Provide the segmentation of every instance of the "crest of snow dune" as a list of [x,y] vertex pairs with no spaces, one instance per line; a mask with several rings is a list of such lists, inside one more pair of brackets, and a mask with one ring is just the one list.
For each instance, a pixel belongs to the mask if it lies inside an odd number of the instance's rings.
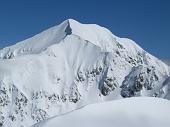
[[153,98],[131,98],[129,99],[124,99],[108,102],[89,105],[81,109],[79,109],[73,112],[63,115],[62,116],[49,119],[41,123],[34,126],[32,127],[54,127],[58,126],[63,127],[92,127],[90,126],[97,127],[145,127],[169,127],[170,121],[169,122],[170,116],[170,112],[169,110],[170,102],[166,100]]

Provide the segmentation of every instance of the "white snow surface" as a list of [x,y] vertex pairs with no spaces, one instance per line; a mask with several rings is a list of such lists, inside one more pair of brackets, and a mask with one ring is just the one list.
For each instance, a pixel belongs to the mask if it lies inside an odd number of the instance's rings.
[[151,55],[144,50],[133,41],[126,38],[120,38],[114,35],[107,29],[94,24],[82,24],[72,19],[68,19],[62,23],[30,38],[11,46],[0,50],[0,126],[9,127],[28,127],[45,120],[77,109],[92,103],[101,102],[129,97],[142,96],[152,96],[162,98],[170,99],[170,71],[168,66],[160,60]]
[[170,123],[170,112],[169,108],[170,106],[170,102],[167,100],[156,98],[143,98],[131,97],[133,98],[123,99],[108,102],[93,104],[87,106],[70,113],[64,114],[64,115],[48,119],[43,122],[31,127],[169,127]]

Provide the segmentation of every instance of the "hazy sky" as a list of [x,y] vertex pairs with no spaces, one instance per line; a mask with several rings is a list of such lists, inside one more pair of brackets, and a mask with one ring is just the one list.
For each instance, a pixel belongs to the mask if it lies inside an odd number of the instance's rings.
[[156,56],[161,58],[170,59],[170,0],[0,0],[0,48],[10,45],[14,44],[19,41],[23,40],[32,36],[50,27],[60,23],[65,19],[72,18],[80,22],[85,23],[95,23],[106,27],[112,31],[116,35],[122,37],[127,37],[135,41],[146,50]]

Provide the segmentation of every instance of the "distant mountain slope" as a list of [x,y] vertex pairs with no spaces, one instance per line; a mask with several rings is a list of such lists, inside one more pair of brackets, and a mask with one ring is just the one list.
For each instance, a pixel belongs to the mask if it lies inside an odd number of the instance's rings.
[[152,96],[170,99],[170,92],[169,78],[170,72],[168,66],[160,60],[151,55],[144,50],[133,41],[125,38],[120,38],[114,35],[107,29],[94,24],[82,24],[72,19],[69,19],[57,26],[55,26],[33,37],[18,43],[15,45],[0,50],[0,125],[16,127],[20,126],[25,127],[41,122],[46,119],[68,112],[92,103],[129,97],[140,96]]
[[170,102],[166,100],[153,98],[135,98],[131,97],[133,98],[117,100],[109,102],[95,104],[89,105],[81,109],[79,109],[75,111],[61,116],[52,118],[34,126],[32,127],[81,127],[113,127],[169,127],[170,123],[169,118],[170,120],[170,112],[169,108],[170,106]]

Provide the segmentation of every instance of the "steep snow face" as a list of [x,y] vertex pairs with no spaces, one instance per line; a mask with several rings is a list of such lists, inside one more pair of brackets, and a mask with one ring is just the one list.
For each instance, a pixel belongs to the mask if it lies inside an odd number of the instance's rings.
[[15,45],[0,50],[0,119],[1,117],[0,125],[16,127],[21,126],[29,126],[47,119],[76,109],[91,103],[116,99],[127,97],[140,96],[154,96],[169,99],[169,67],[165,64],[139,47],[134,41],[124,38],[117,37],[105,28],[92,24],[82,24],[74,20],[69,19],[57,26],[51,28],[31,38],[18,43]]
[[83,108],[67,114],[49,119],[39,124],[32,126],[35,127],[57,127],[55,126],[64,127],[95,127],[169,127],[170,121],[169,122],[170,116],[170,112],[169,110],[170,102],[166,100],[153,98],[131,98],[129,99],[124,99],[108,102],[89,105]]

